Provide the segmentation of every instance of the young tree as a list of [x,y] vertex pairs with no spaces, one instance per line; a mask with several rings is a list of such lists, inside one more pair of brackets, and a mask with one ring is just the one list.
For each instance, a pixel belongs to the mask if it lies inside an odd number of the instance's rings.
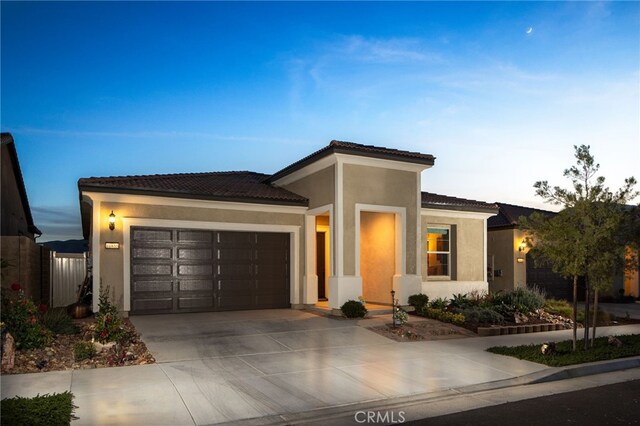
[[[623,187],[614,193],[605,184],[605,178],[601,176],[595,177],[600,167],[589,151],[589,145],[574,146],[576,164],[565,171],[563,175],[571,180],[573,189],[565,189],[558,186],[551,187],[547,181],[535,182],[536,194],[547,202],[565,207],[559,214],[551,218],[540,215],[534,215],[528,220],[522,220],[523,227],[528,233],[540,256],[550,263],[554,271],[564,276],[573,278],[573,317],[574,323],[573,338],[575,351],[577,331],[577,278],[581,276],[586,279],[585,327],[584,344],[585,350],[589,343],[589,318],[590,288],[594,288],[597,297],[598,290],[608,285],[615,271],[624,261],[624,229],[624,205],[639,194],[633,190],[636,181],[634,177],[626,178]],[[596,315],[594,313],[594,333]]]

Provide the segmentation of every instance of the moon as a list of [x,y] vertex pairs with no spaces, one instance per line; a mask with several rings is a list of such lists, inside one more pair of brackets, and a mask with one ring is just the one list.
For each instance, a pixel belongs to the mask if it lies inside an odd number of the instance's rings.
[[534,30],[533,27],[529,27],[526,31],[527,36],[528,35],[531,35],[532,34]]

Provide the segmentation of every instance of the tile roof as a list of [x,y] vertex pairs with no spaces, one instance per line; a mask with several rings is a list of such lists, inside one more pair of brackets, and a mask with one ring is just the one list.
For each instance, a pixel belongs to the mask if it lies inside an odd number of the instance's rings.
[[449,196],[427,192],[421,192],[421,203],[423,208],[430,208],[449,209],[471,211],[477,211],[497,213],[498,207],[496,204],[473,200]]
[[302,196],[272,185],[265,181],[270,175],[246,171],[193,173],[175,174],[127,176],[115,177],[95,177],[79,179],[78,184],[80,191],[112,192],[185,198],[208,199],[226,201],[251,202],[307,206],[309,201]]
[[2,132],[0,135],[0,145],[6,145],[13,168],[14,175],[20,196],[22,205],[26,218],[29,232],[39,235],[42,235],[42,231],[40,231],[34,223],[33,218],[28,200],[26,189],[18,158],[18,156],[14,140],[12,134],[8,132]]
[[488,228],[511,227],[515,227],[519,226],[519,218],[522,216],[529,217],[532,213],[537,212],[542,214],[555,215],[556,213],[549,211],[527,207],[498,202],[496,203],[499,208],[499,214],[488,219],[487,226]]
[[342,141],[332,140],[328,145],[321,149],[300,160],[293,163],[277,172],[268,179],[273,182],[320,159],[333,153],[340,153],[392,160],[426,165],[430,166],[434,164],[435,157],[433,155],[374,146]]

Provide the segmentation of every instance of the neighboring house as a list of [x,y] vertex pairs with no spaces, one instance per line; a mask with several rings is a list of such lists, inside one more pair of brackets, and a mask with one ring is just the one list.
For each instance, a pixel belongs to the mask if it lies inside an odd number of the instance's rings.
[[[554,212],[498,202],[499,211],[497,215],[488,219],[488,240],[489,288],[491,292],[512,290],[518,287],[536,286],[544,290],[549,297],[559,298],[568,300],[572,299],[572,282],[553,272],[550,266],[543,262],[536,265],[531,254],[524,244],[525,234],[520,228],[520,216],[528,217],[535,212],[550,216],[556,215]],[[631,272],[613,277],[611,291],[603,292],[603,296],[616,297],[620,289],[624,289],[625,294],[638,297],[640,287],[639,272]],[[584,298],[584,290],[581,289],[579,298]]]
[[21,171],[14,139],[10,133],[1,133],[0,154],[1,163],[0,167],[0,249],[2,260],[9,262],[9,267],[3,268],[2,283],[5,287],[15,282],[20,283],[27,295],[37,301],[48,300],[48,250],[40,247],[35,243],[35,239],[43,233],[34,224]]
[[100,287],[109,286],[121,310],[134,314],[290,307],[301,308],[327,299],[329,307],[336,309],[348,300],[362,296],[366,301],[390,304],[392,288],[403,305],[411,294],[423,292],[432,297],[445,297],[474,290],[487,291],[486,220],[497,212],[496,205],[421,192],[421,173],[435,164],[431,155],[332,140],[329,145],[271,175],[249,172],[222,172],[79,179],[78,183],[84,236],[89,240],[93,267],[94,311]]

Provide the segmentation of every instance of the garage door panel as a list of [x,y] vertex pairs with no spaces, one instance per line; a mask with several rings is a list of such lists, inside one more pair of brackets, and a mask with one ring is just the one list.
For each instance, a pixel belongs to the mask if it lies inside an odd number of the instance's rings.
[[211,260],[213,252],[211,248],[178,248],[178,258],[182,260]]
[[252,278],[254,271],[254,265],[248,263],[244,264],[218,264],[218,272],[219,276],[223,278],[227,277],[248,278]]
[[222,261],[235,261],[233,262],[242,261],[251,261],[254,257],[254,250],[251,248],[220,248],[216,250],[216,259]]
[[199,231],[185,230],[181,230],[177,232],[177,239],[178,243],[192,242],[199,243],[211,243],[213,240],[213,233],[209,231]]
[[250,246],[255,243],[255,233],[245,232],[216,232],[216,240],[217,244],[221,247],[235,247]]
[[132,257],[131,274],[132,314],[147,314],[167,312],[188,312],[289,307],[289,282],[290,278],[289,251],[290,238],[288,234],[224,231],[209,231],[176,229],[132,228],[133,237],[131,252]]
[[170,247],[151,248],[141,247],[133,247],[133,255],[134,259],[172,259],[172,248]]
[[162,292],[172,292],[172,280],[134,280],[133,285],[133,292],[136,293]]
[[137,263],[133,265],[133,275],[172,275],[173,269],[171,264],[157,264]]
[[182,264],[178,266],[178,276],[194,276],[213,275],[213,264]]
[[214,284],[213,280],[180,280],[178,283],[178,290],[181,292],[208,292],[213,294],[214,288]]
[[138,229],[134,229],[132,237],[133,241],[152,241],[156,242],[158,241],[171,242],[173,234],[171,230],[160,230]]

